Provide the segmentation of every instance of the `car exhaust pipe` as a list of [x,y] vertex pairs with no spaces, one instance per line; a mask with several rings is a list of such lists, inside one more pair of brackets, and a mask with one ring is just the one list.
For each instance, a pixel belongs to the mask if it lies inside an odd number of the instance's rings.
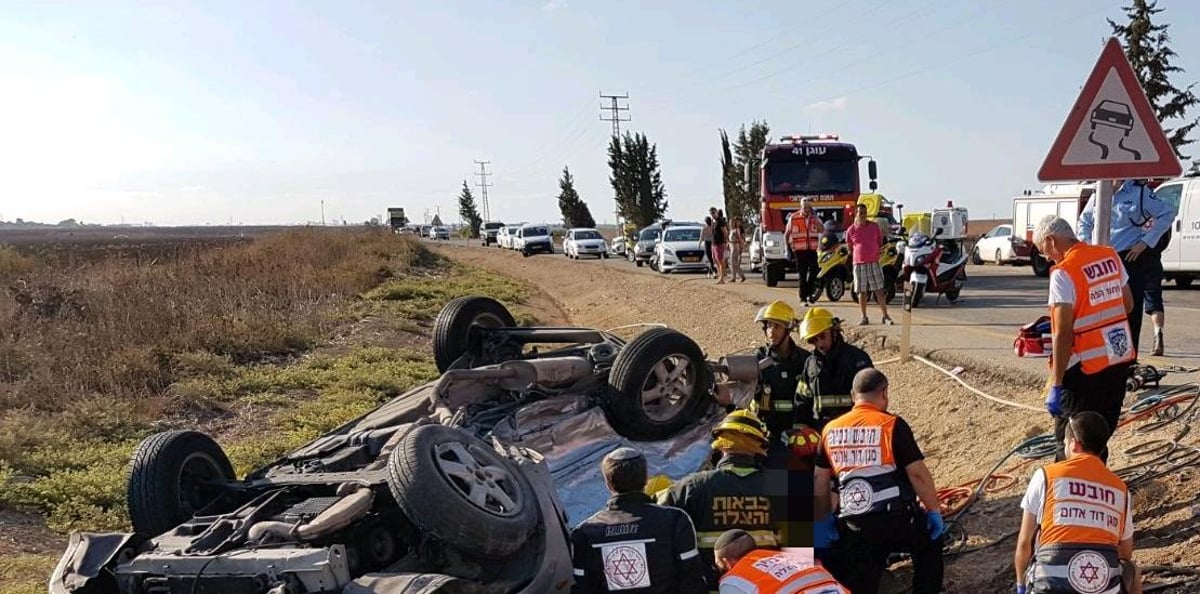
[[261,542],[266,536],[285,541],[312,541],[329,535],[345,528],[370,510],[374,499],[374,492],[369,488],[360,484],[346,483],[339,488],[339,494],[354,489],[349,494],[344,496],[338,501],[304,524],[293,524],[277,521],[264,521],[256,523],[250,527],[247,536],[250,541]]

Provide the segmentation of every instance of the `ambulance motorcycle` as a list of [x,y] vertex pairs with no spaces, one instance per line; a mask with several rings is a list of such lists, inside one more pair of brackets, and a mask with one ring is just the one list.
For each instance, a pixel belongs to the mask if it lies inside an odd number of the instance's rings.
[[814,302],[822,290],[830,301],[837,302],[842,298],[852,277],[851,258],[849,247],[833,232],[825,232],[819,241],[818,258],[818,271],[813,298]]
[[965,269],[968,257],[963,247],[962,240],[937,241],[941,233],[940,228],[932,237],[920,232],[912,234],[908,240],[904,255],[904,264],[900,277],[912,285],[912,307],[917,307],[926,293],[943,294],[951,304],[957,301],[966,278]]

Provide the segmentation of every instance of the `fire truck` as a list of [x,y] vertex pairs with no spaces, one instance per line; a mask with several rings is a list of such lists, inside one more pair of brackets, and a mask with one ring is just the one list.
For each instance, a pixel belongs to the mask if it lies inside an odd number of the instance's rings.
[[[799,209],[801,200],[809,197],[818,216],[827,223],[832,221],[841,230],[849,220],[860,195],[859,159],[867,157],[871,191],[877,189],[876,163],[870,156],[860,155],[853,144],[841,142],[836,134],[782,136],[779,143],[767,145],[759,158],[759,169],[763,263],[762,273],[765,284],[774,287],[794,267],[785,238],[785,224],[788,214]],[[744,175],[748,186],[753,172],[749,164]]]

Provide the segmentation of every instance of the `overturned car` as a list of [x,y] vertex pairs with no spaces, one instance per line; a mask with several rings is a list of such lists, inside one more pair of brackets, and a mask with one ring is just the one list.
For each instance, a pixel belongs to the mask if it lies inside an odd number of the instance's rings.
[[611,440],[636,440],[661,453],[660,462],[681,474],[697,469],[707,455],[706,430],[717,408],[713,395],[741,381],[743,398],[753,392],[759,362],[741,357],[710,363],[693,340],[668,328],[652,328],[627,341],[608,331],[580,328],[518,327],[504,305],[487,297],[465,297],[448,302],[434,323],[433,350],[441,378],[399,396],[239,480],[222,448],[205,434],[191,431],[162,432],[144,439],[133,455],[127,495],[133,534],[73,534],[49,582],[50,593],[190,594],[199,593],[293,594],[327,592],[398,594],[475,592],[528,594],[569,591],[572,581],[568,526],[596,508],[589,499],[570,520],[560,494],[603,498],[603,485],[588,477],[597,451],[612,447]]

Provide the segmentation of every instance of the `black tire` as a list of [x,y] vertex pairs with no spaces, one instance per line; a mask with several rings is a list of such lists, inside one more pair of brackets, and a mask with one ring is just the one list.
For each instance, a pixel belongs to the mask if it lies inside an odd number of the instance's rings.
[[1193,278],[1189,277],[1177,277],[1173,280],[1178,288],[1189,288],[1193,282]]
[[1031,265],[1035,276],[1045,278],[1049,276],[1051,267],[1051,263],[1043,257],[1041,255],[1037,250],[1034,250],[1031,255]]
[[635,263],[636,267],[643,267],[644,263],[643,261],[639,260],[635,260]]
[[151,537],[165,533],[191,518],[199,511],[217,499],[225,490],[219,483],[235,480],[235,474],[229,459],[218,444],[205,434],[193,431],[168,431],[149,436],[139,444],[131,458],[131,471],[127,486],[127,503],[131,522],[135,532]]
[[982,265],[984,262],[981,256],[977,247],[972,251],[971,258],[971,263],[975,265]]
[[[426,533],[462,552],[487,557],[504,557],[518,550],[529,538],[538,526],[540,514],[537,496],[526,478],[514,464],[497,453],[492,446],[466,432],[442,425],[426,424],[411,430],[391,454],[388,461],[388,486],[394,498],[409,520]],[[483,498],[482,506],[472,496]]]
[[[712,402],[708,395],[709,373],[702,350],[691,338],[674,330],[663,328],[656,328],[637,336],[618,352],[609,375],[609,395],[603,406],[609,422],[618,433],[630,439],[642,441],[655,441],[671,437],[701,417]],[[645,399],[645,391],[659,387],[659,378],[654,372],[662,364],[661,370],[669,374],[678,373],[684,385],[672,385],[672,393],[659,398],[651,404],[664,400],[671,400],[648,408]]]
[[433,350],[436,364],[439,372],[444,372],[466,352],[468,335],[471,327],[477,323],[486,327],[499,328],[516,326],[515,319],[503,304],[489,297],[467,296],[453,299],[443,307],[434,322],[433,331]]
[[925,293],[925,287],[923,284],[917,286],[914,290],[911,302],[911,308],[917,308]]
[[840,301],[846,292],[845,281],[842,277],[835,275],[826,279],[824,285],[824,291],[827,298],[832,302]]
[[609,259],[609,254],[605,252],[602,252],[600,258],[603,259]]
[[961,289],[949,289],[944,294],[947,299],[950,303],[955,303],[959,299],[960,295]]

